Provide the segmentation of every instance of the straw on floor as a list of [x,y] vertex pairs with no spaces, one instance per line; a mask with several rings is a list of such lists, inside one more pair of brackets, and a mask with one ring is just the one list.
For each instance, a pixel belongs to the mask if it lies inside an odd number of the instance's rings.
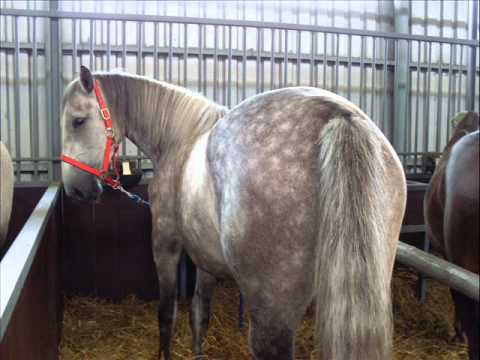
[[[157,303],[141,301],[132,296],[119,303],[113,303],[91,298],[78,298],[66,299],[63,328],[63,335],[60,347],[61,360],[151,360],[156,359],[158,343],[158,332],[156,310]],[[396,269],[392,286],[395,329],[394,348],[394,360],[406,359],[447,360],[468,358],[466,346],[453,341],[453,305],[448,288],[429,279],[427,301],[423,304],[418,301],[415,294],[417,275],[404,269]],[[238,329],[238,290],[234,283],[227,282],[219,285],[215,292],[212,315],[208,335],[204,343],[205,359],[226,360],[238,360],[251,359],[248,349],[248,317],[244,331]],[[191,351],[191,335],[188,312],[189,304],[180,302],[175,336],[172,346],[174,359],[193,359]],[[307,313],[296,339],[296,359],[315,359],[313,332],[314,328],[313,313]]]

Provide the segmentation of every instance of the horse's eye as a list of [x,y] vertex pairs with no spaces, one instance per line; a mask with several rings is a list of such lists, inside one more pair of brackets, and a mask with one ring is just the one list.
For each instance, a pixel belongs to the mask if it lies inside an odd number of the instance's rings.
[[74,118],[73,121],[73,128],[75,128],[75,129],[81,126],[85,123],[86,119],[87,118]]

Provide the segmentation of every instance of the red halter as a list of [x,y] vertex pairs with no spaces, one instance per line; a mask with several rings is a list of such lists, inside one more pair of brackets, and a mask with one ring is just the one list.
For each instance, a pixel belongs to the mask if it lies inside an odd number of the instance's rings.
[[[97,81],[94,79],[94,89],[99,106],[102,118],[103,118],[106,132],[106,145],[104,153],[102,168],[96,169],[88,165],[63,154],[61,156],[61,160],[73,166],[98,177],[102,182],[115,189],[120,188],[118,164],[118,153],[119,145],[115,142],[110,113],[102,96],[100,87]],[[112,161],[112,166],[115,173],[115,178],[108,175],[110,160]],[[113,155],[112,152],[112,147],[113,149]]]

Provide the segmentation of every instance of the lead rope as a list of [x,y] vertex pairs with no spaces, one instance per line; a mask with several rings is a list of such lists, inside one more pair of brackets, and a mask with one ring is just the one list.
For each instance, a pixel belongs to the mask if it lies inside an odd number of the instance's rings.
[[138,195],[130,192],[125,189],[124,189],[122,185],[117,186],[115,189],[120,191],[126,195],[134,202],[137,204],[140,204],[145,206],[149,208],[151,207],[150,203],[144,200]]

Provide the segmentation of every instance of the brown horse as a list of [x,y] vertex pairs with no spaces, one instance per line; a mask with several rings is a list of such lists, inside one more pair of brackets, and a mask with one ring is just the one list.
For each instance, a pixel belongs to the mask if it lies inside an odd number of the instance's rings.
[[[323,359],[360,359],[383,360],[391,357],[392,330],[390,284],[397,242],[405,207],[406,183],[402,167],[394,150],[374,123],[356,106],[340,96],[320,89],[304,87],[279,89],[252,97],[229,111],[185,89],[151,79],[119,73],[92,74],[83,66],[79,80],[73,81],[65,91],[62,117],[64,154],[98,169],[104,161],[105,125],[101,118],[94,84],[98,83],[111,112],[116,143],[127,136],[150,157],[154,165],[154,176],[149,185],[153,224],[152,241],[160,291],[159,314],[160,338],[160,356],[171,359],[170,344],[175,321],[177,266],[182,248],[186,249],[198,268],[191,320],[195,355],[201,355],[201,345],[207,331],[212,293],[217,277],[233,277],[245,298],[251,320],[250,345],[255,359],[294,360],[294,335],[312,299],[316,297],[319,352]],[[64,163],[63,178],[67,195],[92,200],[100,196],[101,188],[96,177]]]
[[[446,147],[430,182],[425,199],[425,216],[428,235],[434,248],[441,252],[448,260],[475,273],[479,274],[479,130],[479,117],[477,112],[459,113],[454,120],[455,129],[452,137]],[[468,339],[470,359],[478,359],[479,351],[479,303],[451,289],[456,311],[455,328],[458,337]]]
[[8,226],[11,213],[13,197],[14,175],[12,161],[9,153],[3,142],[0,141],[0,250],[2,249],[5,243],[8,230]]

